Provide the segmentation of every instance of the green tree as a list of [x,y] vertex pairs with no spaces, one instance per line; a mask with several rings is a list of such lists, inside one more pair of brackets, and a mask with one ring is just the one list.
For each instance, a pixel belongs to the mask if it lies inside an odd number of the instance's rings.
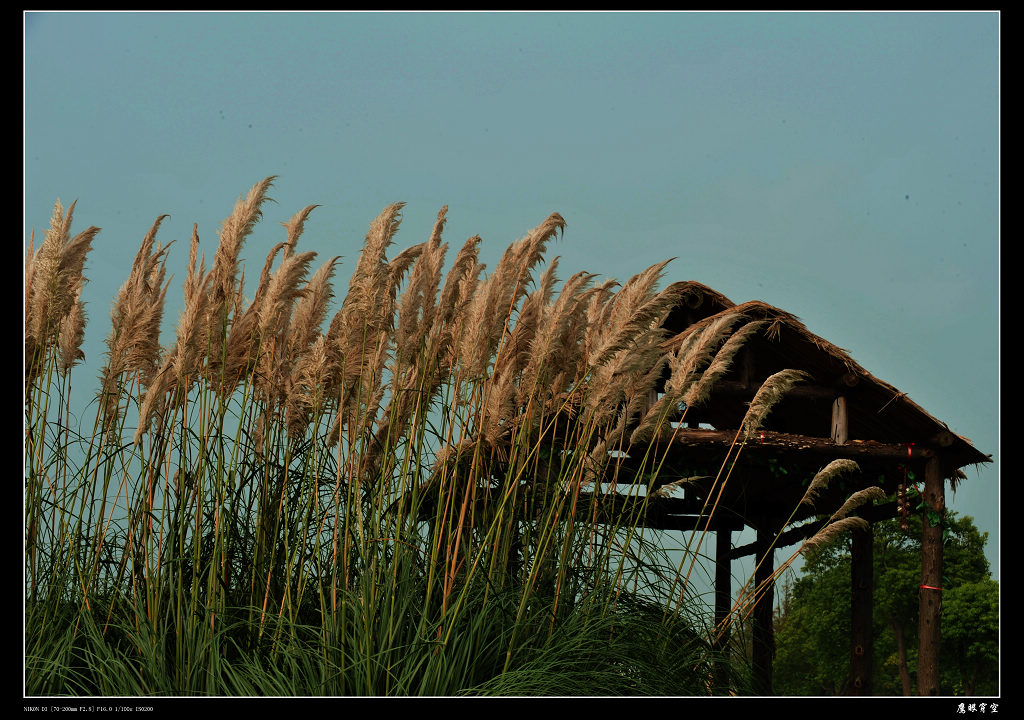
[[943,598],[942,643],[941,653],[943,657],[956,659],[951,668],[944,670],[941,682],[953,688],[954,694],[969,695],[998,695],[998,617],[999,587],[996,581],[987,578],[977,582],[965,583],[950,590]]
[[849,662],[848,639],[850,632],[849,596],[850,592],[850,559],[848,551],[838,542],[805,557],[804,574],[793,582],[782,587],[779,594],[781,602],[774,619],[776,650],[772,689],[779,695],[834,695],[843,693]]
[[[790,695],[826,695],[846,693],[849,673],[850,597],[850,538],[846,536],[806,556],[802,575],[782,590],[782,602],[776,613],[775,692]],[[998,582],[991,580],[984,549],[988,534],[979,532],[971,518],[949,511],[945,519],[943,597],[942,692],[946,694],[994,693],[998,691]],[[909,530],[901,530],[896,519],[873,524],[874,598],[873,621],[873,693],[881,695],[902,695],[915,693],[919,596],[921,520],[911,516]]]

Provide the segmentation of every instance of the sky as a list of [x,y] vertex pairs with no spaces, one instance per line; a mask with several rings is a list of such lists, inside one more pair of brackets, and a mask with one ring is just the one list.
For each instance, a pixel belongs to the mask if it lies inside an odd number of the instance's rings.
[[452,249],[479,233],[482,259],[491,268],[505,248],[556,211],[566,219],[565,235],[548,247],[566,277],[579,269],[622,280],[670,256],[666,280],[699,280],[737,303],[759,299],[797,315],[810,331],[845,349],[870,373],[895,386],[994,460],[968,476],[946,503],[989,533],[988,558],[998,579],[1000,431],[999,416],[999,186],[1000,14],[993,12],[672,12],[373,13],[31,12],[24,14],[24,243],[43,237],[56,200],[76,205],[72,232],[101,227],[86,266],[86,365],[74,371],[83,392],[99,374],[112,303],[144,235],[162,213],[161,242],[175,241],[168,268],[175,273],[164,316],[166,342],[172,339],[193,224],[210,259],[220,226],[238,198],[266,176],[277,175],[263,218],[244,248],[249,292],[269,249],[285,237],[280,224],[309,204],[317,204],[298,244],[323,259],[341,255],[334,288],[341,295],[370,223],[390,202],[406,202],[396,244],[400,249],[427,239],[439,208],[449,205],[445,237]]

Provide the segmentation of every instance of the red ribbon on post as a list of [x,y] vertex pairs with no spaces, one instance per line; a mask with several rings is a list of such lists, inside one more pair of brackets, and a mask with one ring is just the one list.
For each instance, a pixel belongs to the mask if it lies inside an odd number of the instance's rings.
[[942,591],[942,588],[928,585],[921,584],[923,585],[918,586],[922,589],[930,589],[935,590]]

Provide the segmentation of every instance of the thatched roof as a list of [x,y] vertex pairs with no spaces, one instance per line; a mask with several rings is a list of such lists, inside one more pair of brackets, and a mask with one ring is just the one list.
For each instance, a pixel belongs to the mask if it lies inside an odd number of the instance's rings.
[[738,429],[752,396],[767,377],[785,368],[809,372],[813,381],[794,391],[771,412],[763,426],[768,430],[828,439],[833,402],[837,396],[846,397],[850,440],[897,444],[940,449],[952,469],[990,461],[990,457],[977,450],[968,439],[952,433],[947,424],[929,414],[903,392],[864,369],[846,351],[808,330],[796,316],[761,301],[751,301],[738,305],[699,282],[676,283],[682,298],[664,325],[673,334],[665,343],[666,350],[675,350],[692,333],[700,332],[717,318],[730,313],[739,315],[735,328],[748,321],[767,320],[768,325],[752,337],[725,377],[716,385],[704,406],[691,408],[686,417],[722,429]]
[[735,305],[731,300],[707,286],[695,281],[680,281],[672,284],[669,289],[679,294],[680,300],[663,325],[670,333],[675,334],[683,331],[694,323]]

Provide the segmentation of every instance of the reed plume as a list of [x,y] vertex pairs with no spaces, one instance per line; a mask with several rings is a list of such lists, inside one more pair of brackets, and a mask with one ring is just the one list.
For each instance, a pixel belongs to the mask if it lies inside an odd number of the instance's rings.
[[744,324],[739,330],[734,332],[715,355],[713,360],[704,371],[696,382],[691,382],[689,389],[682,395],[682,402],[688,406],[697,406],[705,403],[710,395],[712,387],[729,371],[735,358],[739,351],[749,340],[752,336],[761,330],[767,325],[767,321],[755,321]]
[[392,447],[396,441],[404,438],[414,416],[426,413],[444,379],[439,374],[436,343],[440,335],[435,326],[438,321],[438,295],[447,245],[441,242],[447,213],[446,205],[438,213],[430,238],[424,243],[410,248],[410,252],[400,253],[390,264],[394,290],[398,288],[404,275],[408,273],[409,279],[395,307],[397,317],[392,338],[391,386],[387,405],[382,409],[373,442],[368,446],[365,470],[370,475],[379,476],[388,474],[381,466],[383,459],[382,449]]
[[289,353],[288,334],[295,302],[307,294],[306,277],[309,267],[317,255],[313,251],[287,255],[271,279],[267,293],[257,310],[256,345],[258,349],[256,367],[258,379],[257,386],[262,387],[265,397],[276,407],[283,403],[287,393],[285,380],[291,370],[291,364],[300,360],[297,353]]
[[156,221],[144,238],[135,259],[128,279],[119,291],[111,313],[112,329],[107,339],[107,359],[100,376],[100,394],[104,432],[109,434],[120,416],[119,400],[122,380],[125,376],[137,380],[143,390],[151,385],[159,369],[160,351],[159,337],[164,301],[169,284],[164,283],[168,246],[162,247],[155,239],[161,223],[167,216],[162,214]]
[[785,369],[774,374],[767,378],[751,402],[743,420],[742,428],[746,437],[760,428],[765,418],[776,404],[781,400],[788,391],[798,383],[807,381],[811,378],[807,372],[789,369]]
[[856,462],[848,459],[839,459],[831,462],[815,474],[799,504],[812,506],[820,493],[836,476],[846,473],[859,472],[860,468]]
[[334,296],[331,282],[340,257],[334,257],[319,267],[307,283],[297,301],[289,328],[288,340],[290,356],[299,355],[307,351],[321,334],[321,328],[326,318],[330,303]]
[[467,311],[467,321],[463,324],[458,355],[466,365],[466,371],[470,377],[483,377],[490,371],[490,360],[503,340],[511,318],[520,298],[526,294],[530,272],[540,260],[548,242],[560,231],[564,230],[565,222],[559,214],[553,213],[542,223],[521,239],[508,247],[496,266],[494,272],[480,284]]
[[[568,398],[585,365],[583,358],[583,337],[589,288],[595,276],[586,272],[578,272],[569,278],[563,285],[555,302],[544,307],[539,322],[539,326],[532,340],[528,359],[522,375],[519,403],[525,404],[526,396],[545,386],[549,391],[544,410],[546,414],[557,412]],[[537,413],[536,422],[540,422],[541,413]]]
[[350,417],[355,419],[352,430],[356,437],[362,437],[372,424],[383,396],[383,371],[391,341],[394,323],[394,302],[396,287],[414,254],[407,251],[401,261],[393,265],[387,261],[386,251],[391,244],[401,222],[401,213],[404,203],[392,203],[371,224],[349,283],[348,294],[329,325],[327,336],[327,348],[332,369],[329,395],[339,397],[340,404],[329,434],[336,439]]
[[[210,299],[211,275],[205,272],[205,256],[199,258],[198,251],[199,239],[197,225],[193,224],[188,271],[183,285],[184,307],[180,313],[175,343],[162,353],[161,363],[153,381],[146,390],[140,406],[138,426],[133,441],[138,443],[144,433],[148,431],[153,416],[163,418],[166,411],[179,406],[183,402],[202,371],[202,363],[206,356],[205,333],[207,329],[206,322]],[[167,395],[171,395],[171,403],[167,403]]]
[[690,476],[692,477],[681,478],[677,480],[661,485],[652,493],[652,497],[670,497],[674,489],[711,479],[706,476]]
[[59,314],[59,307],[63,301],[59,273],[60,259],[68,239],[75,206],[73,202],[66,214],[59,198],[54,205],[49,228],[42,243],[30,261],[30,268],[25,275],[32,280],[26,287],[26,310],[28,311],[26,324],[27,340],[31,339],[37,347],[45,346],[48,334]]
[[858,517],[846,517],[830,523],[803,544],[799,552],[804,554],[828,545],[836,539],[844,532],[851,529],[866,529],[870,526],[867,521]]
[[324,393],[329,367],[325,335],[317,336],[307,350],[302,353],[289,379],[285,417],[289,434],[293,437],[302,437],[311,421],[314,409],[323,407],[326,399]]
[[[232,329],[232,319],[242,307],[241,294],[244,277],[239,281],[239,259],[244,242],[262,216],[262,205],[269,199],[267,194],[275,178],[271,175],[253,186],[244,199],[240,198],[231,213],[222,223],[218,233],[218,245],[210,272],[210,298],[208,302],[203,340],[207,350],[206,379],[224,395],[234,388],[239,380],[237,367],[246,367],[250,345],[245,328]],[[233,348],[224,348],[230,333],[236,335]]]
[[424,350],[424,344],[433,327],[438,310],[438,294],[447,246],[441,242],[448,207],[444,206],[439,212],[431,236],[417,259],[397,309],[398,317],[395,340],[395,364],[399,372],[410,372],[416,361],[417,356]]
[[92,226],[71,238],[70,233],[75,206],[74,202],[65,212],[59,200],[55,204],[49,228],[38,250],[34,250],[34,232],[31,238],[26,256],[24,296],[25,300],[25,393],[42,370],[49,348],[55,345],[59,348],[59,370],[65,374],[83,356],[79,348],[84,338],[84,306],[81,300],[81,292],[85,279],[83,274],[85,262],[99,228]]
[[591,349],[588,361],[592,367],[600,367],[617,357],[620,363],[629,359],[636,348],[636,337],[645,335],[649,330],[656,330],[659,334],[664,332],[660,327],[661,321],[678,299],[672,287],[657,293],[654,289],[670,260],[665,260],[649,267],[631,278],[605,303],[598,318],[594,318],[589,329],[595,334],[595,339],[587,344]]
[[[736,356],[749,339],[764,327],[766,323],[758,321],[748,323],[730,335],[731,329],[739,318],[739,314],[727,313],[716,318],[697,331],[690,331],[674,352],[661,359],[669,368],[662,395],[652,402],[630,437],[631,444],[650,442],[653,437],[666,435],[671,427],[665,422],[671,415],[677,415],[679,410],[706,403],[715,384],[729,371]],[[726,341],[716,352],[715,349],[726,336]]]
[[333,293],[331,281],[339,257],[334,257],[319,267],[307,283],[295,306],[290,324],[287,329],[286,349],[283,356],[290,359],[291,368],[282,367],[283,394],[288,431],[293,438],[304,433],[314,408],[322,408],[325,401],[324,387],[328,382],[328,360],[326,337],[321,330]]
[[249,192],[245,198],[237,201],[233,211],[222,223],[219,233],[219,244],[214,257],[212,270],[213,304],[220,305],[232,299],[235,295],[239,260],[242,247],[247,236],[251,234],[255,225],[262,216],[262,205],[268,199],[267,194],[275,178],[270,176],[256,184]]
[[741,319],[739,313],[725,313],[716,316],[698,329],[687,330],[683,340],[675,351],[670,364],[671,375],[666,383],[665,392],[674,398],[681,399],[699,377],[700,370],[713,359],[716,346],[730,333],[733,325]]
[[878,487],[868,487],[852,494],[844,504],[832,515],[833,519],[839,520],[847,517],[852,511],[865,504],[872,501],[885,499],[886,495],[884,491]]
[[183,288],[184,306],[180,316],[174,348],[169,355],[177,383],[182,389],[183,393],[187,394],[190,384],[196,380],[200,372],[202,362],[206,355],[206,349],[203,335],[204,327],[203,323],[210,307],[213,276],[205,271],[205,254],[198,256],[199,237],[197,225],[194,224],[191,238],[188,270]]
[[[654,289],[668,261],[662,261],[631,277],[614,295],[601,292],[594,296],[589,311],[590,315],[584,345],[588,348],[589,382],[590,389],[585,402],[585,409],[594,419],[596,425],[603,426],[619,415],[617,435],[630,422],[647,400],[649,391],[660,377],[664,359],[661,345],[665,332],[660,325],[678,298],[676,289],[671,287],[659,292]],[[623,401],[627,401],[626,412],[620,414]]]
[[462,324],[467,321],[464,316],[464,309],[475,295],[480,276],[485,266],[478,261],[479,253],[480,236],[471,236],[464,244],[457,254],[446,276],[437,306],[437,322],[434,330],[436,351],[439,359],[449,368],[454,360],[453,347],[461,333]]

